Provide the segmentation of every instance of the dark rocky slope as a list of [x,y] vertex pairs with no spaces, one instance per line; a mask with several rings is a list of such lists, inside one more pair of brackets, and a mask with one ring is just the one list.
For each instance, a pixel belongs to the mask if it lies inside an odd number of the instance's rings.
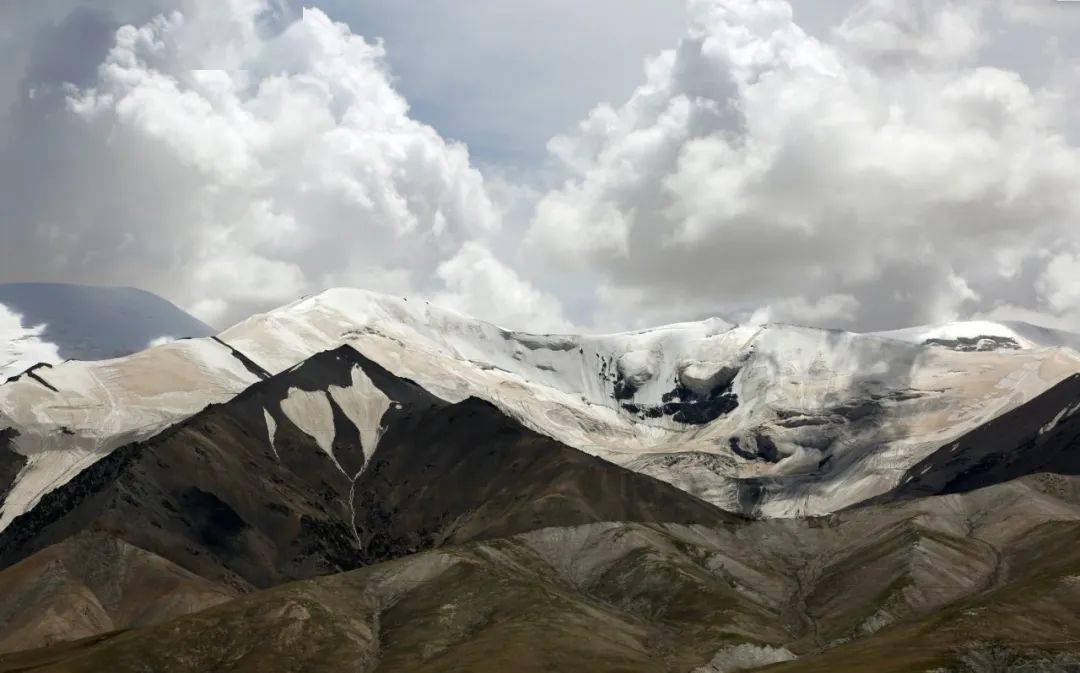
[[965,492],[1018,478],[1029,474],[1044,473],[1080,475],[1080,373],[1066,379],[1032,400],[990,421],[931,454],[908,470],[897,488],[871,502],[904,500],[933,495]]
[[455,405],[436,404],[418,411],[393,411],[389,428],[355,487],[357,525],[368,560],[384,559],[446,543],[505,536],[545,527],[574,525],[596,521],[671,522],[716,525],[724,523],[739,524],[743,521],[664,483],[577,451],[524,427],[487,402],[472,398]]
[[[6,567],[84,531],[99,532],[169,561],[217,585],[240,592],[347,570],[432,546],[517,533],[541,527],[611,520],[737,525],[743,522],[666,484],[584,454],[524,428],[491,405],[472,399],[454,405],[436,398],[412,382],[395,377],[347,346],[315,356],[298,367],[260,382],[226,404],[212,406],[150,440],[121,447],[54,491],[0,534],[0,565]],[[392,402],[382,419],[384,435],[367,467],[358,429],[331,396],[326,396],[333,414],[334,436],[330,454],[291,421],[281,403],[294,390],[314,392],[352,385],[354,368],[359,368]],[[267,415],[275,427],[271,446]]]
[[1067,657],[1080,637],[1080,554],[1075,543],[1080,523],[1080,478],[1035,476],[967,493],[873,507],[813,520],[767,520],[734,527],[609,523],[547,529],[421,553],[357,570],[264,590],[185,618],[78,643],[0,657],[0,671],[196,671],[309,672],[350,670],[380,673],[595,671],[635,673],[678,671],[716,673],[750,657],[760,665],[795,655],[798,659],[777,666],[784,671],[846,671],[1009,670],[965,668],[969,659],[1003,654],[1015,663]]

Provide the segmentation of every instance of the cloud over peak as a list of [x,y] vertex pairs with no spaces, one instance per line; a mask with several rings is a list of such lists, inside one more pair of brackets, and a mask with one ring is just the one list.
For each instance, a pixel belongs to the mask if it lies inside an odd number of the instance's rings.
[[571,177],[540,200],[528,237],[555,262],[599,272],[606,287],[636,290],[647,305],[677,301],[692,306],[710,297],[718,311],[796,301],[827,305],[840,295],[856,300],[834,314],[841,326],[874,327],[949,319],[996,293],[957,292],[958,285],[996,289],[1002,275],[986,260],[1007,254],[1034,259],[1049,239],[1073,227],[1080,203],[1073,187],[1080,156],[1063,136],[1061,99],[1054,90],[1032,89],[1017,72],[978,64],[987,5],[979,2],[900,2],[873,0],[859,4],[825,42],[799,28],[790,5],[780,0],[690,0],[691,30],[677,48],[651,61],[645,82],[622,107],[598,106],[575,132],[551,142]]
[[[330,285],[349,284],[405,292],[430,292],[441,286],[433,272],[440,262],[456,254],[466,242],[496,232],[500,217],[464,145],[445,141],[434,129],[411,118],[407,102],[393,89],[381,43],[364,40],[314,7],[295,17],[264,0],[231,0],[222,3],[192,2],[140,25],[122,26],[94,81],[80,88],[67,85],[68,129],[79,140],[105,137],[98,159],[117,172],[110,186],[135,203],[154,199],[153,191],[167,192],[170,208],[146,213],[118,212],[104,203],[120,220],[106,225],[125,232],[130,255],[140,255],[143,242],[163,232],[175,254],[156,272],[173,280],[162,284],[160,277],[144,284],[170,287],[170,294],[208,320],[221,325],[251,312]],[[97,237],[94,225],[65,224],[65,229],[90,255],[108,237]],[[41,239],[43,230],[26,232]],[[45,248],[57,242],[38,241]]]
[[[639,86],[623,101],[599,102],[576,125],[547,143],[551,166],[477,165],[467,146],[418,119],[389,70],[387,47],[360,22],[334,20],[354,10],[329,0],[304,9],[289,0],[153,0],[107,0],[129,25],[85,7],[62,14],[35,43],[10,120],[15,131],[0,152],[0,212],[7,244],[0,254],[4,278],[140,285],[165,295],[217,326],[327,287],[344,285],[425,297],[513,328],[559,331],[575,326],[606,331],[720,314],[732,320],[807,322],[854,329],[879,329],[983,315],[1020,317],[1080,328],[1080,298],[1070,277],[1080,250],[1076,90],[1080,14],[1030,0],[1003,5],[982,0],[846,0],[827,6],[772,0],[687,0],[682,40],[648,60]],[[439,60],[437,69],[411,65],[407,72],[443,73],[479,62],[463,34],[459,44],[444,36],[405,56]],[[506,72],[563,61],[544,57],[556,42],[531,38]],[[432,22],[460,14],[474,30],[496,31],[500,17],[440,4]],[[444,112],[466,109],[448,84],[433,87]],[[367,17],[406,17],[408,9],[367,8]],[[552,15],[546,5],[526,8],[517,19]],[[595,3],[582,12],[612,12],[616,3]],[[1027,52],[1016,54],[1011,38],[1026,39]],[[548,102],[539,94],[530,99],[540,115]],[[456,128],[484,128],[482,118]]]
[[315,8],[273,33],[261,29],[261,18],[273,8],[260,0],[231,0],[225,3],[197,3],[188,13],[172,12],[139,27],[123,26],[94,86],[71,94],[70,108],[88,120],[98,120],[120,142],[151,143],[186,169],[192,209],[174,226],[191,227],[191,258],[184,261],[195,286],[192,296],[214,296],[214,305],[198,300],[193,306],[218,323],[273,301],[285,301],[329,283],[384,284],[386,278],[396,279],[400,291],[423,288],[430,281],[416,272],[459,248],[469,237],[486,234],[498,226],[498,215],[463,145],[445,142],[433,129],[410,118],[405,100],[392,88],[380,44],[366,41]]

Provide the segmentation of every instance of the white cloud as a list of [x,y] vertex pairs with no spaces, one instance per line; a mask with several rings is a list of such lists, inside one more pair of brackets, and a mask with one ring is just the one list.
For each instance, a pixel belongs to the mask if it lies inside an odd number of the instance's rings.
[[838,36],[849,46],[859,51],[863,57],[882,60],[897,65],[904,65],[913,59],[926,64],[948,64],[971,59],[986,38],[980,29],[982,15],[989,7],[989,3],[982,0],[868,0],[853,11],[837,30]]
[[[265,15],[274,8],[265,0],[191,1],[183,10],[160,16],[142,26],[123,26],[93,85],[70,93],[69,106],[90,131],[108,134],[114,155],[133,154],[133,168],[153,174],[155,162],[162,164],[161,180],[144,188],[163,187],[183,204],[181,210],[152,212],[155,223],[124,223],[138,235],[155,226],[169,230],[175,252],[173,277],[185,279],[185,290],[169,292],[203,319],[221,325],[244,315],[340,283],[396,291],[438,291],[442,280],[432,272],[467,243],[496,233],[501,217],[463,145],[445,141],[434,129],[410,118],[407,102],[393,89],[381,43],[366,41],[316,8],[273,31],[264,30]],[[482,307],[462,293],[473,284],[458,283],[455,296],[477,309]],[[144,189],[136,179],[126,189]]]
[[999,8],[1006,19],[1013,22],[1032,25],[1039,28],[1052,30],[1067,26],[1074,28],[1080,25],[1080,12],[1076,12],[1076,7],[1071,4],[1072,0],[1056,0],[1052,2],[1044,2],[1040,0],[1012,0],[999,3]]
[[42,339],[46,325],[23,325],[22,316],[0,304],[0,384],[10,377],[21,373],[31,366],[41,362],[56,363],[61,361],[58,346]]
[[972,289],[967,280],[952,271],[945,276],[945,290],[937,294],[930,305],[929,323],[938,323],[955,321],[963,317],[965,313],[964,309],[973,302],[977,302],[982,297],[976,291]]
[[1080,156],[1062,129],[1068,115],[1061,89],[1031,87],[1017,72],[980,62],[983,46],[995,37],[985,27],[988,3],[875,0],[860,3],[828,38],[815,38],[796,25],[790,4],[779,0],[689,0],[692,27],[680,45],[650,62],[645,81],[623,106],[599,105],[573,133],[552,141],[551,149],[567,171],[567,181],[541,198],[528,234],[529,245],[550,265],[565,271],[589,271],[599,276],[598,297],[629,296],[659,318],[673,298],[683,305],[711,305],[715,312],[736,314],[749,304],[770,308],[826,305],[843,295],[855,302],[820,318],[862,328],[892,327],[990,309],[1000,288],[1052,238],[1075,235],[1080,199],[1074,187]]
[[[55,0],[41,14],[52,27],[38,39],[21,9],[11,30],[26,53],[0,67],[0,85],[27,77],[9,119],[16,131],[0,153],[0,272],[7,278],[138,285],[163,294],[217,325],[324,288],[341,284],[430,297],[515,328],[566,329],[570,322],[603,330],[719,315],[875,329],[1004,311],[1067,321],[1076,315],[1069,273],[1080,246],[1076,104],[1079,11],[1041,0],[851,0],[793,5],[781,0],[688,0],[691,25],[682,41],[649,61],[640,86],[623,104],[598,103],[575,129],[548,142],[553,166],[537,167],[526,147],[576,113],[591,90],[612,95],[627,88],[623,67],[582,65],[583,41],[608,29],[612,12],[634,12],[629,28],[595,60],[619,60],[662,42],[642,24],[670,37],[683,14],[655,1],[629,11],[616,1],[528,3],[507,16],[439,0],[421,20],[399,30],[415,7],[317,0],[335,18],[350,17],[368,37],[381,30],[400,51],[401,81],[390,77],[383,43],[362,38],[317,9],[293,13],[279,0],[103,0],[101,9],[70,12],[75,0]],[[491,165],[482,177],[465,147],[415,119],[436,120],[447,136],[474,138]],[[568,15],[583,29],[567,44],[554,39]],[[480,47],[446,53],[470,33],[484,34]],[[586,85],[555,95],[578,68]],[[415,92],[421,113],[413,114],[397,87]],[[547,68],[536,81],[520,76],[540,62]],[[133,22],[111,37],[117,19]]]
[[1053,256],[1048,263],[1037,287],[1050,306],[1059,312],[1080,315],[1080,255],[1069,251],[1063,251]]
[[560,302],[551,295],[538,290],[524,280],[511,268],[499,261],[489,249],[476,242],[467,242],[454,257],[440,264],[436,272],[449,289],[434,296],[433,303],[471,315],[484,316],[499,325],[540,332],[571,332],[574,326],[563,316]]
[[859,307],[859,301],[849,295],[836,294],[822,297],[815,302],[810,302],[800,296],[781,300],[757,310],[745,321],[749,324],[786,323],[815,326],[822,325],[841,325],[849,323],[853,320]]
[[177,341],[176,337],[169,335],[161,335],[150,340],[147,345],[147,348],[153,348],[159,346],[168,344]]

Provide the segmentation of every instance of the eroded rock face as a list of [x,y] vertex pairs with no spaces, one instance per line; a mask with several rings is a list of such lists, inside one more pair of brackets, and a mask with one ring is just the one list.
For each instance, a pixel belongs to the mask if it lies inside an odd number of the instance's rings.
[[953,339],[941,338],[932,338],[925,341],[925,345],[942,347],[961,352],[982,352],[998,350],[1020,350],[1021,346],[1014,338],[1002,336],[957,337]]
[[[753,521],[736,527],[602,522],[570,527],[541,527],[527,533],[426,552],[348,572],[263,590],[163,625],[144,626],[117,637],[44,653],[56,673],[94,670],[182,672],[213,669],[226,659],[240,671],[327,673],[358,667],[390,673],[430,673],[465,670],[480,673],[590,670],[627,673],[717,672],[780,664],[780,671],[878,671],[889,673],[962,665],[973,641],[1004,641],[1016,652],[1080,639],[1077,532],[1080,528],[1080,480],[1040,475],[961,495],[866,507],[818,519]],[[0,671],[30,670],[41,652],[3,656]]]
[[[661,395],[659,404],[623,402],[621,406],[625,410],[642,418],[669,418],[676,423],[695,426],[705,425],[730,412],[738,406],[738,396],[733,390],[735,379],[739,372],[738,367],[712,362],[689,361],[678,366],[675,387]],[[636,391],[637,384],[629,387],[622,378],[616,381],[616,392]],[[617,399],[629,399],[633,397],[632,392],[628,396]]]
[[235,598],[238,594],[235,590],[209,581],[163,558],[132,546],[107,534],[83,532],[51,546],[0,572],[0,652],[29,649],[117,630],[149,625],[208,608]]

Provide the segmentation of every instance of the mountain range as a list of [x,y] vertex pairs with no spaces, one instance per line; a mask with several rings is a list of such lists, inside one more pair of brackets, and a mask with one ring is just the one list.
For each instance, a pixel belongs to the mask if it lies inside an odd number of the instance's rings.
[[[546,335],[510,331],[418,300],[340,288],[300,300],[208,336],[196,322],[153,317],[128,331],[119,317],[108,326],[128,341],[92,334],[97,352],[34,361],[28,347],[0,391],[0,671],[679,671],[711,673],[764,668],[785,671],[1067,670],[1080,641],[1080,478],[1080,336],[1025,324],[976,321],[863,334],[778,324],[738,325],[715,319],[602,336]],[[20,340],[83,328],[26,308],[13,309]]]

